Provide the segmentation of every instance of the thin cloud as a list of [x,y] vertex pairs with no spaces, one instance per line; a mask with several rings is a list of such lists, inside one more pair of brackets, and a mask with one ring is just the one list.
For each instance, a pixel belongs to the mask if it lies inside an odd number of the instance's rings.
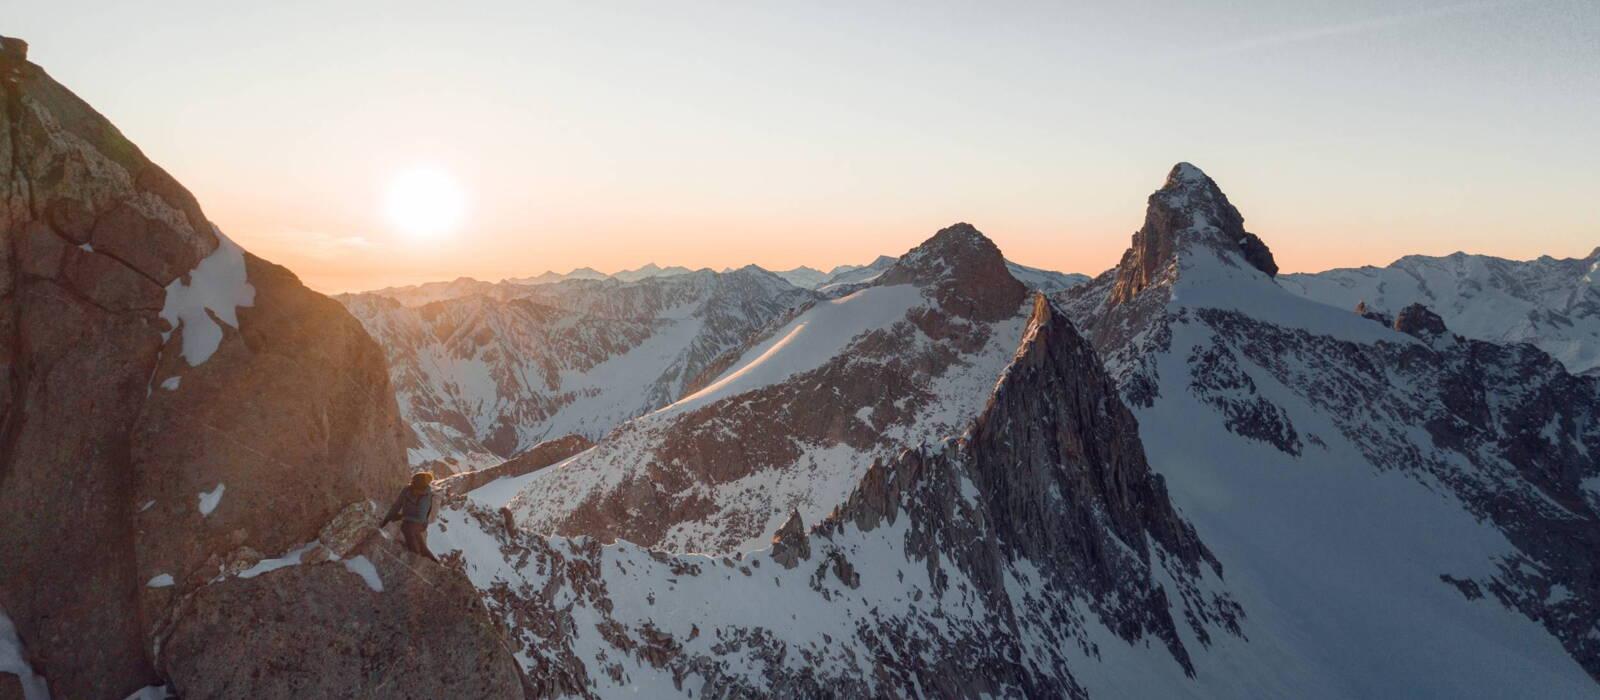
[[295,230],[269,234],[263,237],[275,251],[291,251],[299,256],[320,261],[336,261],[377,250],[381,246],[363,236],[331,234],[323,232]]
[[1371,33],[1420,23],[1445,17],[1482,12],[1517,4],[1513,2],[1473,2],[1438,7],[1414,12],[1277,34],[1223,45],[1199,51],[1194,56],[1207,57],[1237,54],[1267,48],[1308,42],[1329,38]]

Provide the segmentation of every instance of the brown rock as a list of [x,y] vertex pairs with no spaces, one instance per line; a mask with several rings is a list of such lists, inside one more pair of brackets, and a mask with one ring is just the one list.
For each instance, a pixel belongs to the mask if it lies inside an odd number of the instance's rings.
[[174,227],[165,221],[148,217],[130,203],[122,202],[100,216],[93,229],[91,243],[97,251],[116,258],[160,285],[164,286],[195,267],[211,250],[199,250]]
[[157,661],[181,698],[248,697],[521,698],[522,688],[516,663],[470,582],[461,574],[427,563],[406,562],[398,546],[381,538],[360,553],[373,567],[383,588],[379,592],[346,566],[290,566],[250,579],[233,579],[200,589],[179,607],[177,622],[165,636]]
[[301,555],[301,563],[305,565],[321,563],[330,559],[330,553],[327,548],[319,545],[314,547]]
[[225,558],[224,570],[229,575],[235,575],[254,566],[263,560],[263,555],[250,547],[245,546],[230,552]]
[[378,522],[377,510],[371,501],[362,500],[346,507],[319,532],[318,538],[322,545],[339,557],[344,557],[367,537],[373,535]]
[[[0,176],[0,484],[0,602],[46,668],[58,697],[117,697],[161,679],[149,659],[153,629],[174,620],[168,607],[224,572],[310,541],[346,504],[384,496],[406,475],[397,413],[380,350],[340,305],[309,290],[284,269],[247,255],[246,272],[256,291],[256,307],[240,309],[238,329],[228,325],[216,354],[193,368],[177,352],[184,330],[175,330],[163,346],[162,285],[185,274],[219,243],[192,198],[95,111],[24,59],[25,43],[0,39],[0,162],[12,164]],[[272,656],[232,630],[196,647]],[[183,376],[182,401],[173,392],[151,391],[151,377]],[[207,516],[197,509],[198,494],[227,486],[218,507]],[[164,572],[179,584],[150,595],[145,582]],[[152,499],[163,507],[140,511]]]
[[94,214],[84,202],[76,199],[63,197],[53,201],[47,206],[46,216],[56,233],[75,244],[87,243],[92,233],[94,222]]
[[111,311],[146,311],[159,312],[165,302],[165,290],[146,277],[108,256],[76,249],[68,249],[62,277],[67,284],[94,303]]
[[21,244],[17,250],[22,274],[52,279],[58,276],[66,250],[66,243],[51,231],[48,226],[38,222],[31,222],[23,227],[20,237]]

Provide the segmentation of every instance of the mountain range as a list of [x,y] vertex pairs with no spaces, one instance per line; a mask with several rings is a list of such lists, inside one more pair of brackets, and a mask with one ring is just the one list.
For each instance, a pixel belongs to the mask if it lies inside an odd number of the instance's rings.
[[[1270,248],[1208,174],[1185,162],[1166,173],[1118,265],[1089,281],[1016,265],[975,225],[952,223],[898,255],[846,270],[644,270],[642,275],[443,283],[326,298],[224,236],[191,195],[97,113],[28,60],[25,41],[0,40],[0,582],[0,698],[257,697],[1594,697],[1600,669],[1600,380],[1586,367],[1594,261],[1405,259],[1391,268],[1281,276]],[[417,468],[460,474],[439,481],[440,515],[427,529],[439,563],[408,554],[380,524],[381,509]]]
[[1440,315],[1453,331],[1472,338],[1503,343],[1531,343],[1560,361],[1571,373],[1600,374],[1600,246],[1585,257],[1558,259],[1547,256],[1529,261],[1514,261],[1491,256],[1456,253],[1441,257],[1413,255],[1401,258],[1388,266],[1337,269],[1319,273],[1286,275],[1279,279],[1280,285],[1296,294],[1325,303],[1348,308],[1363,305],[1363,309],[1392,317],[1409,304],[1421,302]]

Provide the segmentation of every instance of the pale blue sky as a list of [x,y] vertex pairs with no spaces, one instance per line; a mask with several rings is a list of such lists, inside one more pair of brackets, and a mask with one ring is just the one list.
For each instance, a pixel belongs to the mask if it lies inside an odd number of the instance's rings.
[[[1481,252],[1516,257],[1583,255],[1599,244],[1600,3],[1589,0],[1507,2],[939,3],[95,2],[12,0],[0,20],[0,33],[30,40],[32,59],[97,107],[198,194],[211,217],[248,247],[289,266],[318,288],[334,291],[466,274],[490,279],[586,265],[610,270],[642,264],[825,266],[899,253],[953,220],[972,221],[1019,262],[1092,274],[1112,265],[1142,218],[1144,200],[1174,161],[1193,161],[1218,180],[1289,271],[1389,261],[1405,253]],[[398,236],[378,206],[389,175],[416,162],[455,172],[469,192],[469,220],[449,239],[423,244]]]

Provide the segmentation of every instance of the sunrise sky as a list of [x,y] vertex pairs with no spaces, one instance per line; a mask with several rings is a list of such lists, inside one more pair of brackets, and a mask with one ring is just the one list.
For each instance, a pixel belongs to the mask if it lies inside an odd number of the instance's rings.
[[689,266],[829,267],[902,252],[949,222],[972,221],[1021,264],[1094,274],[1112,265],[1143,217],[1144,199],[1176,160],[1193,161],[1216,179],[1289,272],[1389,262],[1402,254],[1464,251],[1518,258],[1583,256],[1600,243],[1600,4],[1592,0],[1450,3],[1432,1],[1028,3],[394,2],[151,3],[12,0],[0,15],[0,33],[30,41],[30,58],[101,111],[197,195],[209,216],[244,247],[293,269],[310,285],[328,293],[466,276],[492,280],[588,265],[607,272],[651,262]]

